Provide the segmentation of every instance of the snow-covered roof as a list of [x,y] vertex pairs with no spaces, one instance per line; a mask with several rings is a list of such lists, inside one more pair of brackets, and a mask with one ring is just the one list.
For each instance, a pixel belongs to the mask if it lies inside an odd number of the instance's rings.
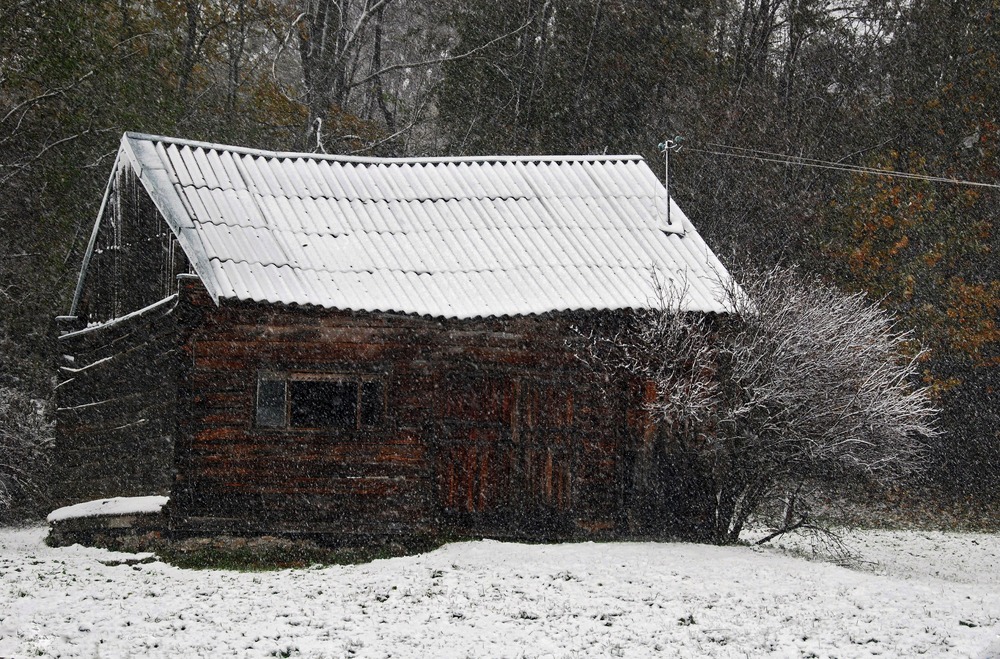
[[397,312],[461,318],[531,314],[570,310],[646,308],[656,304],[655,283],[678,282],[687,292],[685,309],[724,312],[715,292],[718,280],[729,275],[675,202],[667,208],[667,191],[640,156],[592,156],[380,159],[265,151],[129,133],[123,137],[118,167],[131,166],[169,224],[213,299],[249,300],[353,310]]

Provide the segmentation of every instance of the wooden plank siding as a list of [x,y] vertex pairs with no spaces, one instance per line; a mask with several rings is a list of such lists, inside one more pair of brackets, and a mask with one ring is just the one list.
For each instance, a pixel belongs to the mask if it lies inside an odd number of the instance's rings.
[[144,312],[106,326],[64,334],[59,340],[60,355],[59,382],[56,389],[56,433],[55,462],[58,472],[58,501],[63,504],[108,497],[168,494],[172,478],[178,355],[174,296]]
[[[180,293],[182,363],[179,379],[176,467],[170,514],[175,533],[304,533],[340,538],[425,534],[435,535],[552,538],[625,531],[629,476],[623,467],[641,432],[629,426],[627,387],[617,386],[614,396],[567,348],[573,318],[556,315],[461,321],[379,313],[356,313],[227,301],[216,307],[197,280],[183,280]],[[386,406],[383,422],[376,427],[329,430],[260,427],[254,420],[258,374],[272,372],[322,373],[377,378],[385,384]]]

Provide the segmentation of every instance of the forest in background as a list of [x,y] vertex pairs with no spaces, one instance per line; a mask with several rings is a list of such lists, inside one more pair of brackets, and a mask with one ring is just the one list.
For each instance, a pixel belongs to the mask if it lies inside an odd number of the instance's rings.
[[[898,316],[931,351],[923,370],[943,409],[930,480],[960,495],[995,495],[1000,469],[1000,264],[997,258],[1000,189],[925,180],[925,175],[1000,185],[1000,0],[80,0],[0,0],[0,388],[39,402],[50,400],[55,363],[52,318],[66,311],[122,132],[134,131],[272,149],[382,156],[639,153],[661,172],[658,142],[681,135],[683,147],[671,154],[671,192],[726,264],[795,263],[850,291],[864,291]],[[858,165],[910,173],[912,178],[859,174]],[[820,167],[787,164],[785,156],[830,163]]]

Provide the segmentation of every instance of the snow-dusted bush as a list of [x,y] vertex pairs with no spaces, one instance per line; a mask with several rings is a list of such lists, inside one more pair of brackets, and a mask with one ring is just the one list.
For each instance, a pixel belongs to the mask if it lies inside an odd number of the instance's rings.
[[52,396],[52,379],[43,362],[9,337],[5,328],[0,325],[0,522],[15,520],[45,512],[48,494],[47,481],[53,443],[53,427],[49,413]]
[[749,517],[765,503],[783,495],[786,505],[781,527],[786,530],[808,522],[799,512],[800,483],[863,480],[890,482],[921,467],[925,459],[925,440],[934,434],[935,408],[919,377],[922,351],[914,345],[911,333],[897,329],[893,316],[860,294],[849,294],[789,269],[777,268],[744,276],[740,286],[720,283],[720,293],[733,314],[717,318],[678,311],[684,291],[664,289],[659,310],[638,315],[634,326],[611,341],[593,345],[602,362],[656,384],[656,397],[647,406],[662,430],[671,434],[668,450],[684,455],[689,489],[701,502],[711,539],[720,544],[735,542]]
[[50,456],[52,444],[52,424],[47,418],[44,401],[35,400],[16,388],[0,386],[0,520],[11,515],[11,507],[16,504],[21,513],[32,509],[31,501],[44,495],[43,479]]

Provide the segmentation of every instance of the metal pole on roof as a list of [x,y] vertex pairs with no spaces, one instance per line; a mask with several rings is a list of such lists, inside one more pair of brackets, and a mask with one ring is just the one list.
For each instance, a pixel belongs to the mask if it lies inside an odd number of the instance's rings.
[[669,227],[671,223],[670,215],[671,213],[671,205],[669,187],[669,154],[671,150],[680,150],[681,147],[680,142],[684,139],[680,136],[675,136],[675,138],[666,140],[657,146],[664,153],[665,161],[665,176],[664,180],[667,197],[666,201],[667,207],[667,226]]

